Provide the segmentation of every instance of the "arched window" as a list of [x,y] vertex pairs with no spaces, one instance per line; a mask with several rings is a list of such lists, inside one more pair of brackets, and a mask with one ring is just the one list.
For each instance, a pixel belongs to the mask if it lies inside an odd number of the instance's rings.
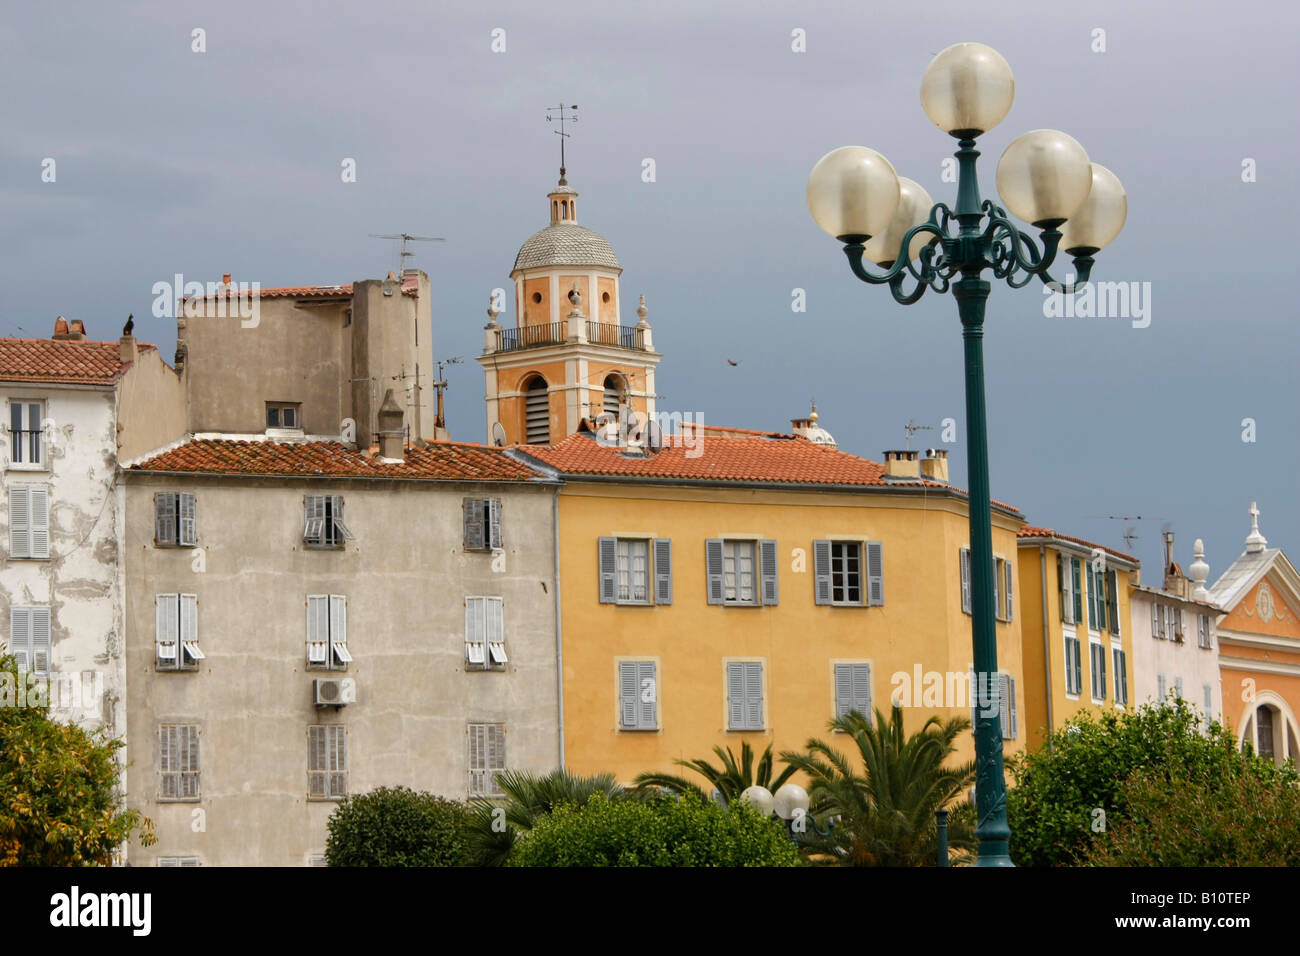
[[1270,691],[1264,691],[1259,693],[1254,707],[1243,715],[1241,746],[1250,745],[1256,754],[1269,758],[1278,766],[1289,760],[1300,762],[1300,744],[1297,740],[1297,728],[1289,708],[1279,696]]
[[602,412],[616,420],[620,417],[620,404],[625,403],[625,395],[623,382],[619,376],[611,374],[604,379]]
[[561,200],[561,217],[563,221],[568,218],[568,200]]
[[549,392],[547,382],[540,376],[536,376],[529,381],[525,393],[525,430],[527,444],[546,445],[550,444],[549,425]]

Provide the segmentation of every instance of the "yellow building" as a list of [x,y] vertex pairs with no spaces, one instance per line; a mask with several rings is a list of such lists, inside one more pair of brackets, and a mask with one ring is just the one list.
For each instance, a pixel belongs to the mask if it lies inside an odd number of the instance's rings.
[[[612,772],[624,783],[643,771],[673,771],[673,759],[708,757],[714,745],[799,750],[810,736],[828,737],[827,722],[850,709],[889,708],[891,694],[898,693],[911,731],[932,715],[969,717],[968,679],[972,659],[966,494],[946,484],[946,453],[888,452],[886,466],[836,450],[814,420],[797,421],[798,435],[697,427],[655,449],[618,446],[584,429],[552,447],[527,447],[521,450],[559,472],[565,482],[558,497],[562,611],[563,733],[566,766],[577,773]],[[1001,707],[1007,751],[1021,750],[1025,738],[1015,555],[1022,518],[1012,507],[993,505],[993,537],[999,577],[999,687],[1010,691]],[[961,741],[961,759],[973,758],[973,739],[967,733]]]
[[1097,712],[1126,707],[1133,701],[1132,644],[1129,592],[1130,574],[1135,582],[1140,563],[1132,556],[1048,529],[1028,526],[1019,531],[1019,568],[1022,587],[1019,593],[1026,703],[1024,724],[1031,750],[1043,744],[1047,732],[1060,728],[1074,713],[1087,708]]

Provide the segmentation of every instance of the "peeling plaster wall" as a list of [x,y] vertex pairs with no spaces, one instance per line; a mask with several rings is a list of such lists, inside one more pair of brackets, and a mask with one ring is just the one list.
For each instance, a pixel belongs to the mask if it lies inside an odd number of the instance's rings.
[[[462,800],[467,794],[467,721],[505,721],[507,767],[546,772],[558,765],[553,494],[550,486],[160,476],[127,472],[126,487],[127,658],[130,680],[128,802],[156,821],[158,844],[131,848],[132,863],[149,866],[159,855],[197,855],[204,865],[302,865],[326,846],[326,824],[336,802],[308,800],[307,735],[310,724],[341,724],[347,728],[349,794],[400,784]],[[198,596],[198,635],[205,660],[198,672],[159,672],[155,663],[155,594],[184,591]],[[199,802],[159,802],[157,725],[168,720],[199,724],[201,772]],[[354,659],[345,674],[306,666],[306,594],[346,595],[348,646]],[[502,595],[509,663],[501,672],[470,669],[464,657],[464,598],[468,595]],[[343,495],[345,522],[356,537],[343,551],[312,551],[303,547],[303,500],[306,493]],[[495,496],[503,501],[504,571],[492,571],[493,555],[462,550],[462,499]],[[153,546],[153,496],[161,490],[195,493],[199,550]],[[357,702],[338,709],[314,706],[312,680],[340,676],[356,679]]]
[[[0,395],[5,399],[3,441],[5,506],[0,513],[0,543],[4,556],[0,566],[0,615],[4,620],[0,639],[7,644],[10,638],[10,608],[16,605],[48,605],[51,609],[51,701],[54,718],[76,721],[89,728],[105,725],[116,735],[124,729],[113,720],[112,701],[120,697],[125,675],[119,628],[120,586],[118,570],[115,395],[111,388],[75,388],[46,385],[0,385]],[[50,558],[46,560],[10,558],[8,497],[13,486],[24,484],[44,484],[49,494]],[[45,445],[48,470],[34,471],[13,467],[10,457],[8,404],[10,399],[43,400],[48,428]]]

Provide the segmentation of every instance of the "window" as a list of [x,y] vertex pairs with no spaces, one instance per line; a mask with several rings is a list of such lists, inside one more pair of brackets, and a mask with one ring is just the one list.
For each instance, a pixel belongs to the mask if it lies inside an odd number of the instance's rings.
[[1157,696],[1158,700],[1163,700],[1167,695],[1167,680],[1165,674],[1157,674]]
[[325,549],[343,549],[345,540],[353,540],[354,536],[343,522],[343,496],[329,495],[327,496],[306,496],[305,501],[305,514],[304,541],[309,547]]
[[196,547],[195,495],[187,493],[157,493],[154,498],[155,508],[155,544],[159,547]]
[[308,768],[309,798],[328,800],[343,799],[347,794],[347,755],[345,725],[313,725],[308,727]]
[[672,562],[672,539],[600,537],[598,541],[598,583],[600,603],[640,605],[658,604],[669,605],[673,603]]
[[1207,614],[1198,614],[1197,618],[1198,636],[1198,647],[1206,649],[1212,649],[1212,644],[1210,635],[1209,618]]
[[549,391],[546,381],[539,376],[534,378],[527,387],[525,394],[525,422],[526,442],[531,445],[548,445],[550,420],[549,407]]
[[164,724],[159,725],[159,800],[198,801],[200,794],[199,780],[200,764],[199,729],[197,724]]
[[196,856],[165,856],[157,858],[156,866],[161,867],[197,867],[201,866],[200,858]]
[[1185,627],[1186,613],[1184,608],[1171,608],[1174,616],[1174,628],[1175,638],[1179,643],[1183,642],[1185,635]]
[[[865,542],[820,540],[814,542],[814,571],[815,603],[819,605],[864,606],[883,605],[883,554],[881,541],[869,541]],[[864,549],[866,560],[865,575],[863,565]]]
[[11,400],[9,406],[10,413],[9,436],[9,466],[29,469],[45,469],[46,456],[41,425],[43,418],[43,402],[36,400]]
[[999,676],[1000,708],[1000,720],[1003,739],[1016,739],[1018,735],[1018,714],[1015,687],[1015,678],[1008,674],[1002,672]]
[[503,665],[508,662],[504,641],[503,598],[499,596],[476,596],[466,598],[465,633],[466,657],[469,664],[485,669],[495,665]]
[[870,722],[872,718],[870,676],[870,665],[866,663],[838,663],[834,665],[835,718],[842,718],[852,711],[857,711]]
[[6,653],[16,658],[19,674],[31,672],[38,678],[50,677],[51,651],[51,628],[50,608],[46,606],[10,606],[10,637]]
[[997,619],[1010,622],[1013,617],[1012,580],[1012,566],[1010,561],[1002,558],[995,558],[994,567],[994,594],[995,614]]
[[347,601],[345,595],[307,595],[307,630],[306,637],[308,665],[328,669],[344,669],[353,660],[347,648]]
[[1212,685],[1206,682],[1203,686],[1203,708],[1205,716],[1207,720],[1213,718],[1212,699]]
[[764,729],[763,697],[763,665],[761,661],[728,661],[727,665],[728,729],[732,731],[751,731]]
[[658,730],[657,707],[658,698],[657,691],[656,665],[654,661],[619,661],[620,730]]
[[497,777],[500,773],[506,770],[505,739],[505,725],[501,723],[469,723],[467,729],[468,792],[472,796],[503,796]]
[[156,594],[156,667],[160,670],[195,670],[205,657],[199,646],[197,623],[197,596],[193,594],[170,594]]
[[463,499],[464,550],[485,551],[497,551],[502,549],[501,516],[501,499]]
[[47,488],[42,485],[14,485],[9,488],[9,537],[11,558],[47,559],[51,556],[49,550],[49,501]]
[[1058,578],[1062,621],[1069,624],[1082,624],[1081,558],[1057,554]]
[[1099,642],[1090,642],[1091,690],[1093,701],[1104,701],[1107,695],[1106,674],[1106,656],[1105,647]]
[[1065,648],[1066,682],[1066,694],[1071,695],[1079,695],[1081,691],[1081,648],[1079,639],[1074,635],[1068,634],[1064,635]]
[[1107,626],[1107,620],[1108,598],[1105,592],[1106,575],[1090,561],[1086,572],[1088,596],[1089,629],[1095,631],[1105,630]]
[[778,601],[778,585],[776,540],[707,539],[706,544],[706,583],[707,603],[717,605],[776,605]]
[[1174,693],[1179,698],[1183,698],[1183,677],[1180,675],[1174,677]]
[[1164,639],[1164,615],[1160,605],[1153,602],[1152,607],[1152,634],[1153,638],[1160,639]]
[[272,403],[267,402],[266,407],[266,420],[268,429],[302,429],[299,411],[300,404]]
[[1114,699],[1116,704],[1127,705],[1129,700],[1127,681],[1127,668],[1126,653],[1121,647],[1113,646],[1112,651],[1114,678]]
[[1112,569],[1106,572],[1107,598],[1107,603],[1109,630],[1113,636],[1121,635],[1120,618],[1118,607],[1119,602],[1118,579],[1117,571]]
[[1163,635],[1169,639],[1177,639],[1180,633],[1178,625],[1178,609],[1168,605],[1165,609],[1166,622],[1163,631]]
[[972,614],[971,567],[971,557],[969,548],[961,548],[959,552],[959,559],[961,594],[961,606],[963,613]]

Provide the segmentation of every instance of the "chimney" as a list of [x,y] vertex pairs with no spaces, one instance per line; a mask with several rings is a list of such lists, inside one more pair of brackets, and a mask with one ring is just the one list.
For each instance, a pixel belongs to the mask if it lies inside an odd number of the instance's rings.
[[890,479],[913,480],[919,479],[919,451],[913,450],[886,450],[884,454],[885,460],[885,478]]
[[124,334],[121,338],[119,344],[119,356],[120,360],[123,364],[135,362],[138,356],[138,352],[136,340],[134,336],[130,334]]
[[926,457],[920,462],[920,470],[921,476],[932,481],[945,483],[949,481],[948,453],[946,449],[926,449]]
[[223,274],[222,282],[223,286],[228,288],[231,284],[231,275],[232,274],[228,273]]
[[56,317],[53,338],[55,340],[65,340],[70,339],[68,322],[63,316]]
[[69,339],[76,341],[86,341],[86,334],[84,323],[80,320],[73,319],[71,322]]
[[383,402],[378,412],[378,434],[381,457],[392,461],[404,461],[404,448],[403,411],[397,403],[392,389],[387,389]]

